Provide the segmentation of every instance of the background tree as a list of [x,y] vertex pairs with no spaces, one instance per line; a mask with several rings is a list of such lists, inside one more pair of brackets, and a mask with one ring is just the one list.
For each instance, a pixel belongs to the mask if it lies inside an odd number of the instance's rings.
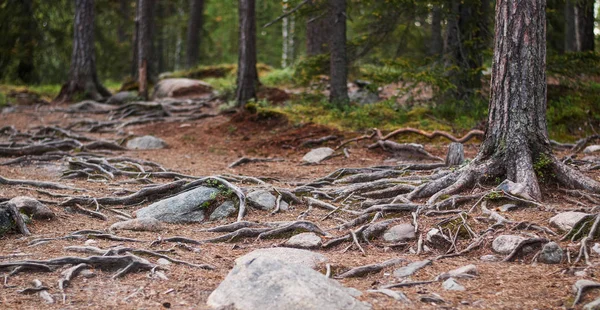
[[94,0],[75,0],[75,8],[73,50],[71,60],[71,64],[68,81],[63,85],[61,90],[55,101],[60,102],[66,102],[88,98],[90,99],[99,100],[106,96],[110,96],[110,92],[103,87],[98,79],[96,71],[94,41]]
[[331,23],[330,42],[330,101],[337,104],[343,105],[349,101],[347,84],[348,74],[348,63],[346,49],[346,0],[329,0],[329,18]]
[[594,8],[595,0],[578,0],[575,9],[575,14],[577,31],[577,43],[578,51],[594,51],[595,45],[595,40],[594,29],[595,25]]
[[565,29],[564,40],[564,52],[573,52],[578,50],[577,43],[577,29],[575,11],[575,0],[565,0],[564,13]]
[[257,61],[256,48],[256,10],[255,0],[239,0],[239,47],[238,62],[237,81],[236,100],[239,106],[243,106],[250,99],[256,98],[257,88],[259,83],[256,65]]
[[190,14],[188,22],[187,36],[186,61],[186,68],[192,68],[198,64],[199,52],[203,20],[204,0],[191,0]]
[[328,18],[326,9],[323,5],[324,1],[313,0],[309,1],[308,17],[306,23],[306,50],[307,56],[314,56],[327,53],[329,52],[329,41],[328,36],[330,29],[330,19]]
[[443,52],[442,24],[442,9],[440,5],[433,5],[431,11],[431,39],[430,43],[429,50],[430,55],[441,55]]
[[524,186],[523,194],[540,201],[542,197],[536,173],[541,171],[546,176],[551,176],[566,187],[600,192],[600,184],[567,166],[553,156],[547,132],[546,121],[546,26],[545,0],[498,0],[496,7],[495,38],[488,122],[484,140],[476,157],[470,164],[456,172],[421,186],[409,194],[409,198],[432,196],[427,203],[432,203],[442,196],[452,194],[486,178],[503,177]]
[[154,0],[138,0],[137,15],[139,24],[137,48],[138,81],[139,85],[138,91],[140,96],[147,99],[148,97],[148,82],[153,80],[153,72],[151,63],[152,57],[152,29],[154,5]]

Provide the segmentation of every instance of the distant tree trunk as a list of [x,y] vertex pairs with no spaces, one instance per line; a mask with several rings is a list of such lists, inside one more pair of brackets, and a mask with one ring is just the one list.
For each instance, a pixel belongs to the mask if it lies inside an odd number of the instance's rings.
[[429,51],[430,55],[441,55],[443,52],[442,24],[442,11],[440,5],[434,5],[431,12],[431,16],[432,20],[431,25],[431,38],[430,47]]
[[349,100],[348,95],[347,81],[348,75],[348,66],[346,46],[346,0],[329,0],[330,9],[329,18],[332,24],[330,31],[330,50],[331,54],[330,65],[330,102],[342,105],[347,104]]
[[572,52],[577,51],[577,38],[576,31],[577,31],[575,15],[575,5],[573,1],[577,0],[566,0],[565,7],[564,17],[565,21],[565,46],[564,48],[565,52]]
[[139,46],[138,48],[139,36],[139,22],[140,18],[138,9],[140,5],[141,0],[137,0],[136,2],[135,21],[134,19],[135,25],[132,40],[132,58],[130,75],[133,80],[137,80],[138,76],[138,52]]
[[129,2],[131,1],[125,0],[120,0],[119,3],[119,7],[120,11],[119,13],[121,18],[117,27],[117,38],[119,43],[124,43],[127,39],[126,34],[126,30],[125,30],[130,21],[130,17]]
[[577,45],[578,51],[594,51],[595,45],[595,39],[594,30],[595,26],[594,9],[595,0],[580,0],[575,7],[576,32],[577,34]]
[[238,106],[243,107],[248,100],[256,97],[257,89],[259,83],[256,65],[257,61],[256,46],[256,27],[255,4],[255,0],[239,0],[239,46],[238,63],[237,82],[236,99]]
[[36,36],[37,30],[32,0],[22,0],[19,1],[22,8],[21,15],[19,19],[22,24],[20,27],[19,44],[17,56],[20,59],[17,67],[17,76],[22,82],[28,84],[37,82],[37,77],[34,62],[34,56],[36,41]]
[[329,52],[329,36],[328,36],[331,26],[331,21],[329,20],[327,12],[319,8],[317,0],[312,0],[310,3],[313,12],[309,17],[306,26],[306,34],[307,56],[314,56],[327,53]]
[[[282,55],[281,64],[282,68],[286,68],[288,66],[289,50],[289,23],[290,19],[288,15],[282,19]],[[287,10],[288,8],[288,0],[282,0],[282,7],[284,14]]]
[[162,1],[157,1],[155,6],[156,13],[155,11],[156,17],[155,21],[152,26],[152,33],[155,38],[156,45],[154,49],[156,51],[155,55],[156,63],[156,73],[159,74],[165,71],[165,51],[164,53],[165,45],[165,39],[164,32],[168,9],[167,8],[168,2]]
[[203,16],[204,0],[191,0],[191,10],[188,23],[187,36],[186,63],[186,68],[192,68],[198,64],[199,56],[199,49],[201,38],[201,34],[203,22]]
[[153,73],[152,70],[152,31],[154,0],[139,0],[137,10],[139,18],[138,45],[138,57],[137,61],[138,67],[138,80],[139,86],[138,90],[141,97],[148,99],[148,82],[152,80]]
[[62,87],[60,92],[55,101],[60,103],[86,99],[101,100],[103,97],[110,96],[110,92],[103,87],[97,78],[95,60],[94,37],[94,0],[75,0],[75,8],[73,49],[69,74],[69,79]]

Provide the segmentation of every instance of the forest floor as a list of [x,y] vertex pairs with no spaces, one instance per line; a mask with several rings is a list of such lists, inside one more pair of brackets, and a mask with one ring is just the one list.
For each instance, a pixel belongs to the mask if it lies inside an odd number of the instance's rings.
[[[181,122],[158,122],[127,127],[120,133],[81,133],[92,138],[112,141],[131,135],[153,135],[164,140],[169,146],[160,150],[112,151],[110,156],[124,156],[156,162],[170,171],[196,176],[204,176],[228,174],[268,178],[277,186],[292,189],[294,183],[311,181],[327,175],[339,168],[383,166],[397,163],[380,149],[366,149],[371,140],[348,144],[349,158],[338,156],[316,165],[302,165],[302,157],[311,149],[300,144],[308,139],[336,135],[345,139],[360,136],[360,133],[344,132],[313,124],[295,125],[283,119],[239,120],[229,114],[223,114],[215,117]],[[404,304],[381,294],[366,291],[393,282],[392,267],[364,277],[338,280],[344,285],[364,292],[359,299],[370,303],[374,309],[430,308],[459,309],[553,309],[570,308],[574,297],[572,286],[579,279],[600,280],[599,271],[581,265],[577,268],[565,261],[556,265],[533,263],[531,256],[515,262],[488,262],[480,260],[482,255],[492,254],[491,244],[495,237],[504,233],[520,234],[509,225],[495,229],[485,237],[481,246],[460,256],[439,259],[410,277],[414,281],[433,279],[441,273],[469,264],[477,266],[478,275],[472,279],[458,281],[467,289],[463,291],[445,291],[440,282],[401,288],[413,304]],[[169,280],[150,278],[147,272],[132,273],[118,279],[112,279],[112,273],[98,270],[93,278],[76,278],[67,290],[66,304],[62,303],[57,284],[61,273],[36,273],[22,272],[10,277],[8,283],[11,287],[0,288],[0,304],[3,309],[76,308],[99,309],[135,309],[168,307],[176,309],[203,309],[210,294],[226,276],[237,258],[255,249],[280,246],[286,239],[257,240],[249,238],[234,243],[210,243],[199,245],[199,253],[177,249],[175,257],[189,262],[212,264],[216,270],[205,270],[171,263],[165,273]],[[35,238],[62,237],[74,231],[87,229],[104,230],[119,220],[113,213],[102,211],[109,217],[107,221],[67,212],[58,203],[63,200],[44,195],[29,186],[0,186],[0,198],[28,196],[43,200],[58,216],[52,220],[35,220],[28,226],[33,236],[25,237],[19,234],[6,235],[0,239],[0,263],[24,259],[45,259],[73,255],[64,250],[65,246],[84,245],[85,240],[56,240],[36,246],[27,245]],[[68,165],[64,160],[35,162],[0,166],[0,175],[6,178],[56,182],[88,190],[87,194],[97,197],[111,196],[120,189],[139,190],[143,185],[117,183],[127,178],[121,176],[107,182],[93,182],[83,179],[61,180],[61,173]],[[389,259],[401,257],[409,261],[418,261],[444,254],[435,250],[418,255],[408,253],[418,245],[415,239],[403,247],[390,247],[381,241],[363,245],[365,256],[356,248],[347,249],[349,242],[331,248],[313,250],[326,256],[335,274],[357,266],[382,262]],[[24,133],[40,126],[55,126],[63,128],[77,120],[90,119],[106,119],[104,114],[68,113],[60,111],[68,106],[19,107],[13,112],[0,114],[0,127],[10,125]],[[550,218],[560,211],[579,210],[583,208],[555,187],[551,186],[544,191],[543,207],[531,206],[502,214],[516,223],[524,221],[546,227]],[[99,240],[93,245],[103,248],[119,245],[150,249],[150,242],[160,237],[181,236],[197,240],[208,239],[216,235],[201,230],[221,224],[208,222],[201,224],[165,224],[166,229],[160,233],[121,231],[117,235],[146,241],[141,243]],[[294,221],[308,208],[301,203],[286,211],[275,214],[250,208],[244,219],[257,222]],[[58,301],[52,305],[45,305],[38,295],[19,294],[17,290],[29,287],[32,279],[40,279]],[[449,142],[443,139],[425,140],[417,135],[403,138],[424,143],[425,149],[435,156],[445,157]],[[328,210],[314,209],[304,218],[325,229],[340,224],[331,218],[323,220]],[[227,166],[242,156],[284,158],[282,162],[251,163],[233,168]],[[523,235],[535,234],[558,242],[574,256],[580,250],[577,242],[559,241],[561,236],[529,231]],[[418,234],[424,235],[440,218],[420,217]],[[419,295],[437,292],[446,302],[438,305],[419,301]],[[465,156],[472,159],[477,151],[479,140],[465,142]],[[399,222],[413,223],[411,213],[396,213]],[[146,202],[140,205],[120,208],[128,214],[150,203]],[[581,305],[597,298],[598,291],[586,294]],[[487,229],[488,223],[474,221],[473,228],[479,231]],[[151,248],[168,250],[172,245],[163,243]],[[600,260],[598,254],[592,252],[590,259],[596,265]],[[335,148],[342,139],[321,144]],[[473,240],[460,240],[460,248],[465,248]],[[488,208],[499,207],[499,202],[489,201]],[[474,204],[472,200],[460,207],[467,210]],[[67,190],[52,190],[59,193],[74,194]],[[6,257],[16,252],[25,257]],[[471,193],[481,192],[481,188],[474,188]],[[589,172],[594,178],[600,175],[596,172]],[[173,181],[156,179],[160,183]],[[479,210],[473,217],[482,215]]]

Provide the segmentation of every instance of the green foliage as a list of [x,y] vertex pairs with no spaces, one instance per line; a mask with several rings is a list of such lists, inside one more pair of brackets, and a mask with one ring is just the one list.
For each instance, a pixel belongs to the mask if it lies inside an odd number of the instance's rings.
[[293,77],[296,82],[301,85],[307,85],[313,82],[318,80],[320,76],[329,74],[330,59],[329,54],[324,54],[311,57],[307,57],[302,59],[295,65]]
[[503,196],[502,192],[492,191],[486,195],[486,199],[491,200],[498,200],[504,198],[504,194]]
[[294,82],[294,78],[295,70],[290,67],[286,68],[280,69],[275,69],[271,71],[264,74],[260,79],[261,83],[266,86],[273,87],[289,86],[293,86]]
[[553,162],[551,157],[545,154],[540,154],[540,155],[534,163],[533,166],[535,172],[538,179],[539,180],[543,183],[549,181],[549,178],[554,176],[551,170],[551,166]]

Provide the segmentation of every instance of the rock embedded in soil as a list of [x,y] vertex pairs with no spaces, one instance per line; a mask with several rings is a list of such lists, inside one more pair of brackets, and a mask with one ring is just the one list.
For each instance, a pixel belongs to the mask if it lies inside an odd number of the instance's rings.
[[316,234],[312,232],[308,232],[304,233],[301,233],[293,236],[283,244],[287,247],[297,248],[308,249],[316,248],[321,246],[322,242],[321,238]]
[[442,287],[446,290],[453,291],[464,291],[466,290],[465,287],[460,284],[453,278],[449,278],[442,283]]
[[472,278],[478,275],[478,272],[476,266],[472,264],[469,264],[441,274],[437,277],[440,279],[457,278]]
[[451,241],[446,238],[437,228],[431,228],[433,229],[429,230],[426,236],[426,240],[430,246],[431,245],[434,248],[441,250],[446,250],[452,245]]
[[[276,197],[266,190],[258,190],[250,193],[246,196],[248,204],[252,206],[261,210],[269,211],[275,209],[276,205]],[[280,210],[287,210],[289,206],[285,201],[281,200],[280,203]]]
[[558,264],[562,262],[563,256],[563,250],[560,245],[555,242],[549,242],[543,246],[539,256],[538,261],[547,264]]
[[245,264],[259,257],[267,257],[279,260],[287,264],[301,265],[308,268],[315,269],[320,264],[327,262],[327,258],[322,254],[306,250],[300,249],[280,247],[282,248],[264,248],[255,250],[243,256],[239,257],[235,260],[236,265]]
[[142,231],[146,231],[155,232],[162,231],[164,228],[159,220],[149,217],[142,218],[138,218],[125,221],[117,222],[110,226],[109,231],[121,230]]
[[199,80],[184,78],[168,78],[160,81],[155,85],[153,96],[154,99],[171,97],[194,96],[211,95],[213,90],[211,85]]
[[113,95],[107,99],[106,104],[115,105],[119,105],[127,103],[135,100],[138,99],[137,93],[132,91],[122,91]]
[[600,243],[595,243],[593,247],[591,248],[593,252],[594,252],[598,255],[600,256]]
[[35,199],[30,197],[24,196],[18,196],[13,198],[9,201],[15,204],[17,210],[33,219],[51,219],[55,217],[54,212],[48,207],[42,203]]
[[600,310],[600,297],[595,300],[587,304],[583,307],[583,310]]
[[261,256],[236,265],[216,289],[208,297],[207,303],[211,308],[232,307],[239,310],[268,309],[284,309],[288,310],[313,309],[352,309],[359,310],[371,308],[369,304],[359,301],[355,297],[360,295],[360,292],[354,289],[344,287],[336,281],[326,277],[322,274],[305,266],[294,264],[287,264],[275,258],[266,256]]
[[394,277],[398,278],[402,278],[410,276],[417,272],[419,270],[432,263],[432,261],[430,260],[422,260],[424,261],[419,261],[411,263],[406,266],[396,269],[393,273]]
[[147,135],[145,136],[137,137],[132,139],[127,142],[126,146],[128,149],[137,150],[162,149],[167,146],[166,142],[159,138],[155,137],[151,135]]
[[205,213],[210,206],[217,203],[217,199],[220,192],[218,189],[206,187],[199,187],[192,190],[180,194],[154,203],[137,211],[136,218],[154,218],[160,221],[170,223],[199,223],[204,221],[206,217]]
[[321,147],[319,148],[313,149],[305,155],[302,159],[302,161],[308,163],[313,164],[317,164],[324,160],[330,156],[334,153],[334,150],[328,147]]
[[481,261],[492,262],[496,262],[501,260],[502,259],[495,255],[483,255],[485,256],[481,256],[480,259]]
[[600,145],[589,145],[591,146],[587,146],[582,152],[586,154],[593,153],[600,151]]
[[562,231],[568,231],[572,228],[584,217],[588,215],[587,213],[572,211],[563,212],[558,214],[551,218],[549,220],[550,225],[557,228]]
[[510,254],[517,246],[521,242],[527,238],[521,236],[515,235],[500,235],[494,240],[492,244],[492,248],[496,253],[503,254]]
[[404,223],[393,226],[385,231],[383,235],[384,240],[391,243],[395,243],[412,240],[416,238],[413,224]]
[[210,222],[211,221],[216,221],[227,218],[228,217],[236,213],[237,209],[234,202],[232,201],[225,201],[218,207],[213,211],[209,217]]

